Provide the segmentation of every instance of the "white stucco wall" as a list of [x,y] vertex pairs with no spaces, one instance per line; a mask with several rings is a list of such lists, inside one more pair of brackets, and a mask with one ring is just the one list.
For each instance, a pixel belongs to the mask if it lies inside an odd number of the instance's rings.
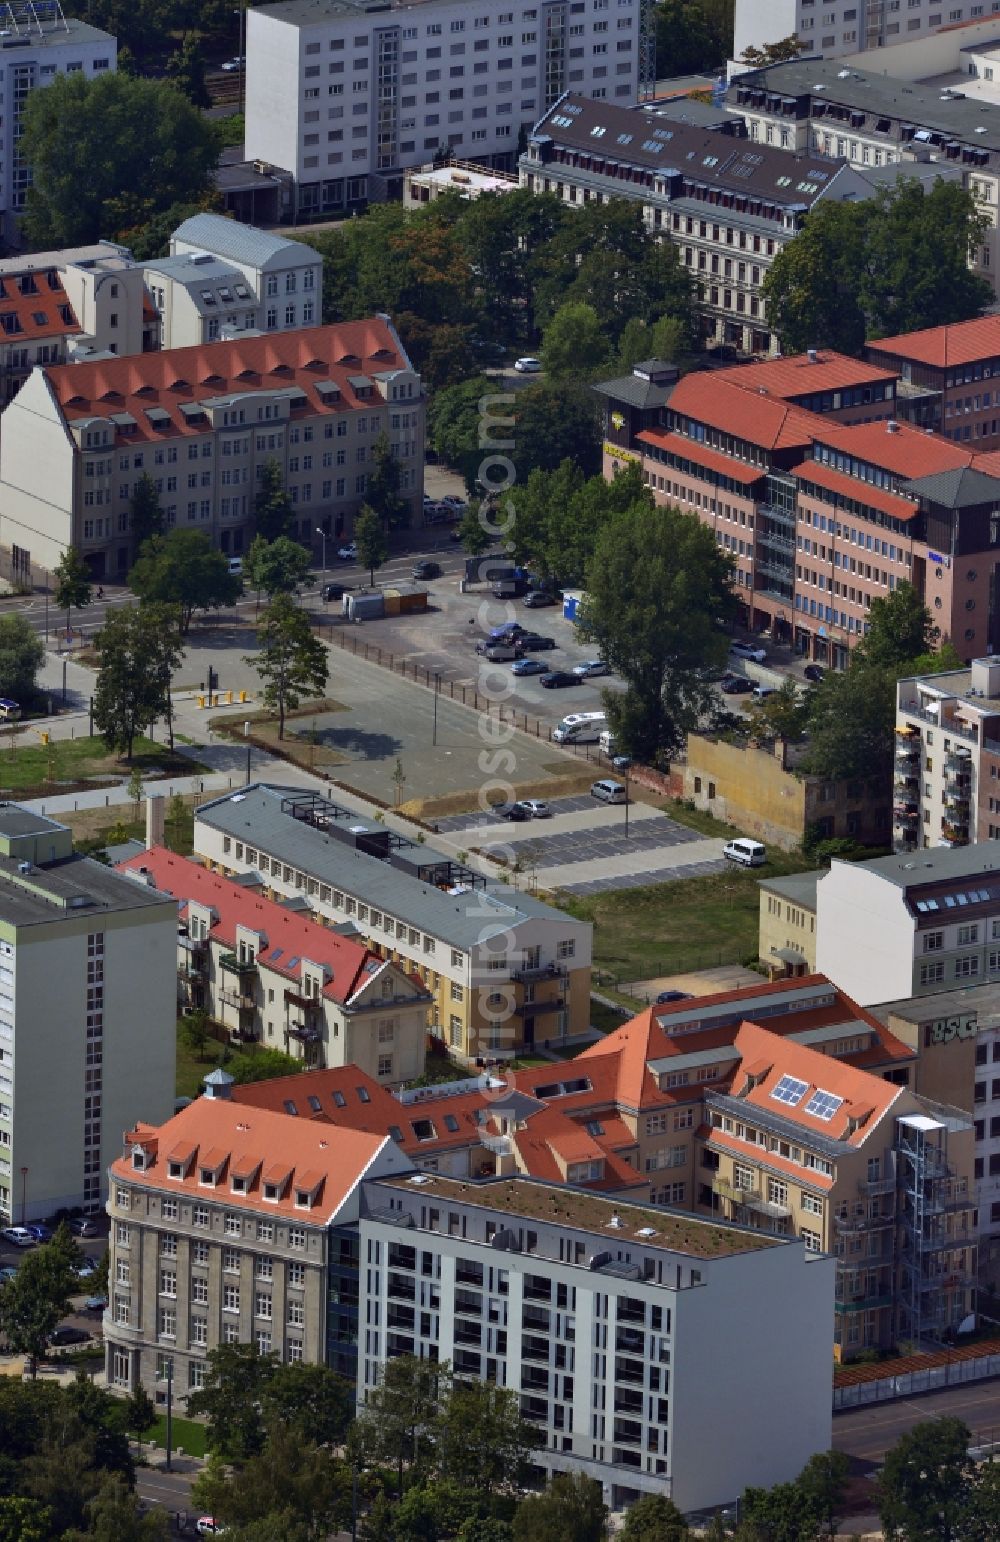
[[[30,551],[32,562],[52,570],[73,540],[72,519],[74,475],[74,445],[64,426],[42,370],[37,367],[0,419],[0,544],[9,549],[13,544]],[[44,468],[44,478],[39,475],[39,468]]]
[[836,860],[817,886],[816,967],[861,1006],[910,996],[912,990],[915,922],[905,907],[902,889],[861,865]]

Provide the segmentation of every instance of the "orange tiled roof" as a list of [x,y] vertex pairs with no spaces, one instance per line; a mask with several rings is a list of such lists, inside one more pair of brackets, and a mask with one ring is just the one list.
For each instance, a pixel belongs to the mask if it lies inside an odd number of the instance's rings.
[[825,418],[757,391],[750,391],[735,383],[728,372],[700,372],[686,375],[672,388],[668,409],[767,449],[808,447],[818,435],[816,429],[827,422]]
[[[255,1209],[311,1224],[327,1224],[388,1142],[386,1137],[345,1129],[336,1129],[226,1100],[200,1097],[158,1128],[140,1124],[127,1138],[130,1146],[173,1148],[183,1143],[194,1148],[195,1156],[182,1179],[168,1177],[167,1162],[155,1152],[145,1172],[137,1172],[128,1158],[119,1158],[111,1167],[114,1176],[165,1192],[184,1192],[190,1196],[224,1193],[226,1205],[236,1209]],[[242,1170],[251,1158],[258,1172],[246,1193],[230,1190],[228,1168],[236,1161]],[[318,1180],[322,1187],[315,1203],[307,1209],[294,1204],[295,1188],[300,1181],[314,1187]],[[292,1180],[278,1201],[263,1200],[263,1182]],[[218,1190],[199,1183],[201,1166],[222,1167]]]
[[754,1142],[743,1140],[718,1128],[711,1128],[708,1132],[711,1148],[722,1149],[737,1157],[748,1157],[770,1170],[777,1171],[795,1179],[800,1183],[808,1182],[808,1186],[826,1190],[832,1189],[834,1181],[833,1175],[828,1175],[813,1169],[805,1170],[802,1166],[772,1150],[765,1148]]
[[[736,1072],[732,1093],[748,1106],[758,1107],[795,1125],[851,1147],[860,1147],[902,1092],[900,1086],[785,1037],[781,1037],[756,1024],[744,1023],[736,1037],[736,1047],[745,1061],[768,1061],[769,1068],[757,1084],[742,1092],[739,1085],[747,1080],[747,1072]],[[773,1093],[785,1076],[803,1084],[801,1093],[792,1101],[777,1099]],[[826,1119],[810,1107],[814,1095],[820,1092],[827,1094],[836,1105]],[[856,1129],[851,1126],[863,1119]]]
[[210,908],[216,918],[211,928],[211,938],[234,949],[239,925],[261,934],[267,941],[257,952],[258,963],[296,982],[301,981],[300,961],[307,960],[329,972],[322,995],[343,1004],[365,983],[369,974],[384,967],[384,961],[361,944],[236,882],[158,846],[118,865],[118,871],[148,874],[158,889],[180,901],[180,915],[185,916],[189,900]]
[[919,514],[919,504],[903,497],[853,477],[807,457],[792,473],[797,478],[810,481],[822,487],[884,512],[901,521],[907,521]]
[[[6,274],[0,277],[0,341],[13,344],[52,336],[78,334],[81,329],[64,290],[61,277],[57,270],[33,270],[24,274]],[[33,283],[35,292],[24,293],[21,286],[26,281]]]
[[842,389],[867,384],[889,382],[897,378],[897,372],[829,350],[820,350],[812,360],[807,353],[752,363],[716,372],[713,377],[716,381],[723,379],[751,392],[766,391],[768,395],[787,401],[818,391]]
[[890,355],[938,368],[945,369],[996,357],[1000,352],[1000,315],[995,314],[877,340],[868,345],[868,353]]
[[[312,414],[365,408],[373,401],[359,396],[350,381],[411,366],[385,322],[369,320],[274,333],[188,347],[48,368],[47,379],[67,420],[130,413],[138,424],[130,439],[147,440],[203,432],[202,425],[189,422],[181,408],[206,400],[262,390],[300,389]],[[332,380],[340,394],[328,402],[316,384]],[[146,412],[153,407],[168,414],[161,428],[154,427]]]
[[750,465],[675,432],[653,428],[641,431],[636,436],[637,440],[685,458],[699,465],[722,474],[733,480],[749,484],[763,479],[767,474],[767,468]]
[[822,429],[813,435],[813,439],[908,479],[966,467],[973,463],[973,454],[940,436],[919,430],[906,423],[898,422],[893,432],[888,429],[885,420],[862,424],[844,425],[821,418]]

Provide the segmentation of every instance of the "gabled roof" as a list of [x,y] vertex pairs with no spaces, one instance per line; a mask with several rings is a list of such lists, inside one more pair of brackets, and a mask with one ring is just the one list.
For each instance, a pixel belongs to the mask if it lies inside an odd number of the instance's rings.
[[986,457],[977,457],[976,463],[970,467],[962,467],[914,478],[908,484],[908,490],[914,494],[951,509],[995,503],[1000,493],[1000,457],[995,457],[997,463],[996,470],[991,475],[987,466],[980,467]]
[[866,351],[870,356],[893,357],[942,369],[946,369],[997,357],[1000,353],[1000,313],[876,340],[869,344]]
[[363,945],[224,876],[161,847],[151,848],[119,865],[119,871],[145,877],[161,892],[178,899],[180,917],[186,917],[191,900],[212,910],[211,938],[234,949],[239,927],[245,927],[266,939],[257,951],[258,964],[295,981],[301,981],[301,962],[308,961],[323,969],[326,977],[322,995],[344,1005],[379,971],[396,969]]
[[[201,1097],[159,1127],[139,1124],[125,1136],[128,1148],[141,1147],[152,1155],[145,1172],[136,1172],[128,1156],[117,1159],[111,1169],[115,1176],[161,1191],[184,1192],[192,1197],[224,1194],[226,1207],[255,1210],[312,1225],[329,1223],[388,1142],[383,1135],[316,1125],[245,1105]],[[314,1204],[308,1209],[294,1205],[296,1179],[307,1174],[310,1188],[317,1191]],[[282,1174],[293,1179],[279,1201],[264,1200],[262,1183],[275,1181]],[[255,1174],[246,1192],[232,1190],[230,1180],[234,1164],[238,1172]],[[199,1183],[201,1166],[219,1171],[218,1189]],[[167,1162],[185,1160],[183,1153],[188,1153],[186,1177],[170,1178]]]
[[[81,329],[63,286],[62,276],[56,268],[42,269],[26,262],[23,273],[4,272],[0,279],[0,343],[13,345],[54,336],[78,334]],[[23,285],[29,285],[29,292],[23,292]]]
[[808,447],[818,435],[817,430],[827,424],[827,419],[760,392],[744,389],[728,372],[699,372],[686,375],[674,388],[669,402],[670,411],[721,430],[765,449]]
[[830,350],[813,350],[812,354],[808,353],[751,363],[716,372],[713,377],[716,381],[723,379],[752,392],[764,391],[772,396],[789,401],[818,392],[841,389],[877,383],[888,383],[897,378],[897,372]]
[[891,429],[886,420],[846,425],[826,418],[819,418],[820,428],[812,437],[821,444],[843,451],[859,460],[892,472],[907,480],[969,466],[973,460],[971,453],[939,435],[927,433],[905,422],[895,422]]

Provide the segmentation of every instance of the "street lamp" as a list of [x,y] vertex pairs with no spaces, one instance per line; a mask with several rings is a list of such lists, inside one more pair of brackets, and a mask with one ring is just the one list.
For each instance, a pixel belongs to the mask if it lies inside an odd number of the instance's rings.
[[327,567],[326,558],[326,546],[327,534],[325,530],[316,526],[316,533],[321,537],[322,543],[322,574],[321,595],[325,588]]

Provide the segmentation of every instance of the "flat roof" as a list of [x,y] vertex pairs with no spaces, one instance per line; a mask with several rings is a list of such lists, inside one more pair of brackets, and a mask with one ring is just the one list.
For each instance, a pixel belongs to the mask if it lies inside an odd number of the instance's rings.
[[[282,799],[301,795],[301,789],[256,784],[198,807],[194,826],[201,822],[230,836],[262,848],[326,884],[363,897],[365,902],[468,951],[525,920],[542,919],[577,928],[584,924],[527,893],[498,884],[451,893],[391,863],[358,850],[282,810]],[[453,857],[428,845],[413,848],[414,859],[427,866],[453,862]],[[354,823],[366,828],[371,822],[358,815]]]
[[[798,1240],[720,1224],[699,1217],[654,1206],[646,1207],[524,1177],[466,1181],[428,1174],[408,1175],[375,1180],[381,1183],[458,1204],[474,1206],[599,1235],[609,1243],[625,1241],[698,1258],[712,1258],[761,1250]],[[619,1228],[610,1224],[615,1216],[623,1223]],[[637,1235],[648,1227],[652,1235]]]
[[44,867],[33,866],[29,872],[22,874],[16,859],[0,858],[0,921],[16,927],[50,923],[73,915],[88,916],[100,911],[117,912],[168,907],[173,910],[175,903],[167,897],[117,873],[105,865],[81,854],[75,854]]
[[992,872],[1000,873],[1000,840],[986,840],[962,847],[933,847],[910,853],[899,853],[853,863],[835,859],[831,867],[859,869],[873,874],[905,890]]
[[65,831],[66,827],[42,814],[14,803],[0,803],[0,835],[15,837]]
[[907,997],[871,1006],[865,1009],[887,1025],[891,1016],[916,1024],[975,1012],[979,1029],[1000,1026],[1000,980],[938,992],[917,998]]
[[316,24],[328,19],[347,19],[360,20],[373,13],[384,13],[395,9],[408,8],[406,0],[282,0],[282,3],[254,8],[255,12],[294,26],[306,26]]
[[782,877],[757,879],[758,886],[767,892],[776,894],[815,912],[817,900],[817,886],[819,881],[825,874],[825,868]]

